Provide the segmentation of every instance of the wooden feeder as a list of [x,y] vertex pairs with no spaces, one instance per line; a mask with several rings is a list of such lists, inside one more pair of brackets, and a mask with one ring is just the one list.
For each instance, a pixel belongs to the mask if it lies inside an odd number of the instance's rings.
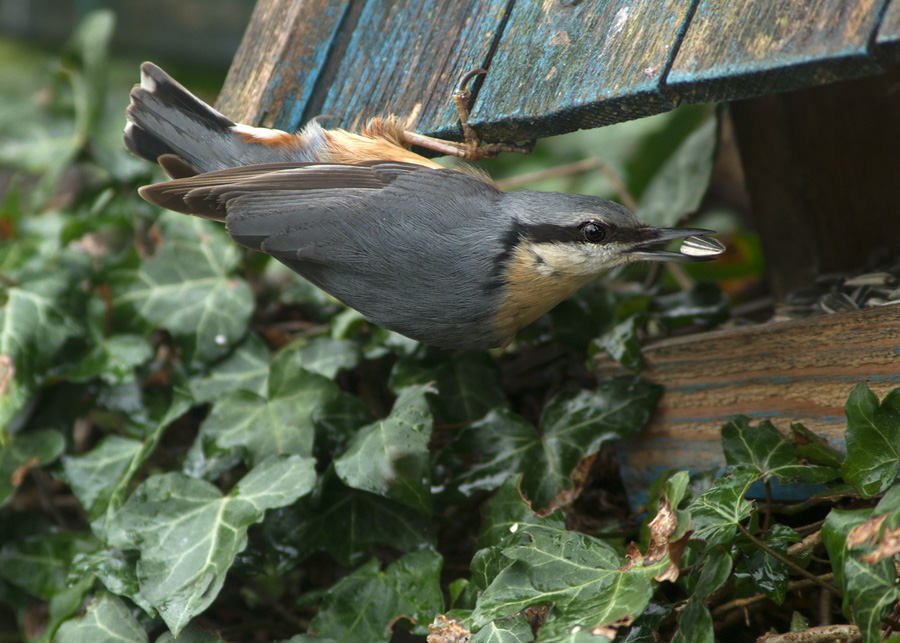
[[[459,140],[460,134],[448,92],[462,71],[483,67],[490,72],[475,82],[471,124],[486,141],[513,141],[542,137],[657,114],[683,103],[729,102],[755,219],[776,298],[811,282],[818,273],[858,267],[875,247],[900,243],[900,67],[900,0],[515,0],[423,2],[419,0],[259,0],[217,106],[235,120],[293,131],[315,115],[329,114],[329,126],[354,129],[372,116],[393,113],[406,118],[419,133]],[[789,421],[800,421],[839,445],[844,423],[842,407],[855,382],[867,380],[879,396],[900,384],[900,310],[895,306],[667,340],[645,348],[646,377],[667,387],[658,412],[640,439],[622,444],[623,469],[630,496],[635,500],[662,469],[683,467],[703,469],[722,463],[718,429],[736,412],[773,420],[784,429]],[[601,359],[596,365],[601,373],[616,373],[619,366]]]

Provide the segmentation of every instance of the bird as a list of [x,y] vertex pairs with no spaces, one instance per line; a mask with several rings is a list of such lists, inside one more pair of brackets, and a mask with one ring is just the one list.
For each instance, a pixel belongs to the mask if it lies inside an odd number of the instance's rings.
[[[131,153],[161,166],[171,179],[139,188],[140,197],[169,210],[223,222],[230,237],[240,245],[270,255],[376,325],[438,348],[456,350],[487,350],[507,347],[519,330],[610,269],[637,261],[699,261],[712,258],[725,249],[705,228],[654,228],[614,201],[580,194],[528,191],[503,192],[480,169],[448,169],[410,149],[414,144],[469,159],[518,149],[506,144],[481,144],[468,125],[466,81],[480,69],[465,75],[453,96],[467,140],[463,143],[443,141],[407,131],[396,115],[372,119],[357,133],[323,127],[315,118],[297,133],[236,123],[195,96],[157,66],[148,62],[141,65],[141,81],[131,92],[123,143]],[[681,251],[667,251],[656,246],[681,238]]]

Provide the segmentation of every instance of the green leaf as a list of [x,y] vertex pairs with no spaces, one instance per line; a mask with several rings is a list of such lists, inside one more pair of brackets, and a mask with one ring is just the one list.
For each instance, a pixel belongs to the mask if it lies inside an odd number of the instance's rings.
[[[153,412],[148,418],[142,418],[141,422],[146,421],[144,437],[138,449],[124,443],[103,441],[99,447],[101,451],[95,456],[88,455],[68,458],[64,462],[63,476],[74,483],[78,493],[84,493],[79,498],[89,510],[92,518],[91,528],[98,538],[104,539],[109,521],[124,502],[133,479],[143,465],[152,455],[169,425],[190,409],[191,400],[179,389],[174,389],[169,407]],[[132,453],[126,461],[126,452]],[[107,487],[101,488],[105,479]]]
[[770,421],[764,420],[754,427],[746,416],[736,416],[722,428],[722,446],[726,461],[729,466],[752,468],[759,473],[760,478],[764,479],[774,476],[782,483],[800,482],[810,484],[827,482],[840,476],[840,472],[836,469],[829,467],[801,464],[794,450],[794,445],[774,427]]
[[186,629],[176,638],[170,631],[163,634],[157,639],[155,643],[228,643],[217,634],[198,630],[191,627]]
[[449,424],[471,422],[483,418],[489,411],[508,407],[509,403],[500,385],[500,375],[498,366],[488,353],[468,351],[460,353],[431,352],[425,360],[408,357],[397,362],[392,371],[389,385],[392,391],[399,394],[404,387],[432,384],[440,394],[432,401],[438,421]]
[[360,430],[350,444],[346,452],[334,461],[335,472],[347,486],[377,494],[412,507],[424,515],[431,513],[430,466],[427,445],[433,431],[433,422],[426,396],[435,391],[425,386],[406,388],[400,393],[389,416]]
[[853,556],[846,558],[844,565],[844,574],[847,586],[847,600],[854,622],[859,628],[864,643],[879,643],[882,639],[880,619],[888,613],[889,609],[900,597],[900,589],[897,585],[894,564],[890,558],[884,559],[874,564],[868,564]]
[[881,404],[865,383],[860,383],[851,393],[845,406],[848,423],[846,434],[847,456],[841,468],[842,478],[856,488],[863,497],[868,498],[884,491],[894,482],[900,469],[900,389],[895,389],[886,395]]
[[821,530],[823,542],[832,566],[835,584],[844,592],[844,609],[847,614],[849,603],[847,581],[844,574],[845,562],[852,556],[846,546],[848,534],[855,528],[867,521],[874,513],[872,509],[849,511],[832,509],[826,518]]
[[728,319],[730,312],[728,300],[721,291],[719,287],[711,283],[701,282],[696,284],[689,290],[653,298],[650,303],[648,312],[652,318],[666,328],[671,330],[693,324],[703,327],[713,327]]
[[416,631],[427,632],[427,626],[435,616],[443,611],[443,602],[439,582],[442,560],[439,554],[430,550],[423,550],[403,556],[381,572],[376,558],[370,561],[332,586],[328,591],[317,614],[310,624],[310,630],[323,637],[329,637],[340,643],[353,643],[360,641],[375,643],[390,641],[393,624],[401,617],[411,620],[416,626]]
[[238,390],[245,390],[261,395],[265,394],[269,372],[270,360],[269,350],[256,334],[249,332],[246,337],[228,357],[210,367],[204,375],[190,380],[190,388],[192,396],[197,403],[212,402],[223,397],[227,393]]
[[[784,601],[787,594],[790,571],[787,565],[753,544],[741,544],[740,549],[742,554],[741,563],[733,576],[737,579],[749,580],[755,587],[757,591],[761,591],[775,603],[781,605]],[[773,524],[766,535],[765,543],[773,550],[783,555],[787,554],[788,546],[803,540],[798,532],[788,526],[780,524]]]
[[659,170],[649,184],[642,196],[640,205],[635,213],[638,217],[652,225],[659,226],[673,226],[685,215],[695,212],[707,190],[714,162],[717,134],[717,119],[710,119],[689,136]]
[[358,365],[362,357],[359,345],[355,342],[324,337],[317,337],[290,344],[280,351],[280,354],[293,353],[296,361],[299,366],[311,372],[317,373],[331,379],[335,377],[339,371],[351,369]]
[[734,538],[737,528],[737,524],[750,516],[753,507],[752,503],[744,499],[744,495],[757,477],[755,471],[741,470],[721,478],[717,478],[708,490],[692,501],[688,507],[691,517],[691,525],[694,532],[691,539],[706,540],[708,545],[727,544]]
[[19,533],[17,538],[8,540],[0,551],[0,578],[36,597],[48,600],[57,594],[66,590],[66,580],[69,564],[77,554],[94,550],[97,545],[94,539],[83,533],[56,532],[46,527],[34,534]]
[[73,305],[69,300],[74,286],[66,274],[52,273],[5,289],[0,286],[0,370],[0,382],[7,390],[0,398],[0,427],[4,427],[49,375],[61,350],[69,340],[83,335],[84,329],[73,316]]
[[345,487],[330,470],[323,478],[320,488],[314,493],[289,507],[272,512],[264,524],[263,535],[268,545],[280,554],[288,566],[294,567],[315,550],[327,551],[341,566],[358,565],[370,552],[372,545],[383,544],[403,552],[409,552],[427,545],[434,545],[436,539],[429,521],[417,512],[403,505],[377,495]]
[[340,392],[336,384],[324,376],[307,371],[297,366],[294,355],[288,353],[280,355],[272,361],[266,386],[266,395],[259,395],[250,391],[239,390],[219,398],[200,427],[200,431],[185,464],[185,470],[194,475],[214,478],[235,459],[235,453],[252,466],[274,455],[311,455],[315,436],[314,413],[320,408],[337,398]]
[[471,637],[471,643],[529,643],[534,641],[531,624],[525,614],[521,613],[509,618],[492,621],[487,624]]
[[610,331],[592,341],[592,348],[605,351],[614,359],[633,372],[638,374],[643,366],[638,333],[638,321],[636,317],[630,317],[616,325]]
[[14,494],[17,487],[26,473],[32,468],[39,467],[54,461],[61,455],[65,448],[65,440],[62,434],[53,430],[37,430],[10,436],[0,449],[0,507],[4,506]]
[[209,483],[176,473],[152,476],[143,483],[115,516],[109,528],[109,544],[114,547],[139,550],[140,558],[137,568],[141,597],[157,610],[172,632],[177,635],[192,617],[202,612],[215,598],[236,555],[247,546],[247,528],[261,521],[266,510],[289,505],[312,489],[315,481],[314,462],[311,458],[291,457],[270,459],[253,468],[226,497]]
[[831,446],[826,439],[814,433],[799,423],[791,423],[791,430],[797,456],[811,462],[838,469],[842,466],[845,454]]
[[473,625],[480,628],[497,619],[509,617],[531,606],[550,604],[551,608],[547,621],[539,631],[537,641],[556,641],[578,632],[589,633],[597,627],[613,627],[619,619],[640,614],[652,595],[652,579],[668,565],[668,557],[652,565],[645,566],[638,560],[624,567],[616,551],[604,542],[583,534],[529,524],[520,531],[520,543],[503,549],[503,555],[515,562],[501,571],[479,597],[472,619]]
[[105,438],[92,450],[82,455],[63,457],[62,462],[63,469],[61,478],[67,483],[88,513],[96,516],[94,509],[105,509],[119,479],[132,464],[142,451],[141,441],[113,435]]
[[114,283],[113,305],[115,314],[136,317],[152,328],[163,327],[169,330],[191,363],[208,364],[224,357],[235,348],[246,333],[254,304],[251,290],[245,281],[230,275],[239,257],[238,249],[221,227],[204,220],[166,212],[160,218],[161,235],[164,240],[156,255],[141,262],[139,268],[119,273]]
[[724,585],[731,577],[733,566],[733,561],[731,555],[725,548],[718,546],[708,546],[703,558],[695,563],[688,581],[688,586],[692,588],[691,594],[692,598],[703,599],[707,597]]
[[708,609],[699,598],[692,598],[686,604],[678,619],[678,628],[672,639],[672,643],[711,643],[715,640],[714,635],[712,617]]
[[639,430],[648,420],[662,392],[662,388],[633,376],[623,376],[601,381],[596,391],[564,391],[549,401],[542,412],[540,431],[506,410],[492,411],[482,420],[460,430],[452,446],[455,456],[462,461],[478,458],[479,462],[452,479],[449,483],[465,495],[481,490],[494,489],[511,475],[525,472],[521,486],[536,507],[546,507],[562,492],[572,488],[571,472],[582,459],[597,452],[604,442],[629,435]]
[[104,593],[88,606],[86,614],[82,617],[70,619],[62,624],[53,640],[57,643],[92,643],[121,641],[123,643],[143,643],[149,641],[146,633],[122,601],[117,597]]
[[501,485],[493,496],[482,505],[482,525],[478,539],[479,548],[508,545],[514,538],[519,529],[529,525],[540,525],[565,531],[565,519],[561,509],[556,510],[546,517],[536,515],[518,490],[518,479],[510,477]]

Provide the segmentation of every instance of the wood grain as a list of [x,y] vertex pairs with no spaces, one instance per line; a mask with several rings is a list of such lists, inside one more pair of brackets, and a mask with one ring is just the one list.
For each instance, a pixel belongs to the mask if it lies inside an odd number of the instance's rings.
[[900,0],[889,0],[888,4],[881,22],[876,39],[876,53],[880,59],[896,63],[900,62]]
[[331,115],[328,125],[356,129],[371,117],[391,113],[408,119],[412,129],[421,133],[436,134],[444,138],[459,137],[457,113],[450,97],[461,73],[484,66],[505,19],[507,0],[448,0],[439,3],[414,0],[367,0],[341,64],[324,100],[321,112]]
[[518,0],[514,6],[472,113],[473,125],[488,140],[521,140],[545,136],[632,119],[669,110],[675,105],[659,87],[687,23],[694,0],[613,0],[605,2],[566,2],[558,0]]
[[900,181],[896,180],[900,162],[900,127],[895,126],[900,112],[900,67],[894,67],[884,74],[790,93],[770,95],[733,103],[730,107],[755,220],[766,258],[773,295],[780,298],[795,289],[809,286],[817,274],[860,267],[878,246],[894,247],[900,240],[900,222],[895,205],[900,202]]
[[[754,421],[769,419],[785,433],[791,422],[801,422],[811,430],[827,438],[831,444],[843,449],[846,424],[843,407],[850,392],[857,383],[866,381],[879,398],[900,385],[900,306],[890,306],[845,314],[824,316],[806,320],[767,324],[740,330],[723,330],[663,341],[643,348],[646,367],[641,375],[666,387],[654,417],[638,438],[623,441],[619,450],[630,497],[638,498],[663,470],[671,469],[705,470],[724,465],[720,444],[720,428],[735,414],[747,415]],[[605,356],[595,358],[596,372],[602,377],[625,373],[622,367]]]
[[259,0],[217,102],[217,108],[235,121],[260,126],[274,127],[294,132],[302,123],[305,108],[325,67],[328,53],[351,4],[351,0]]
[[724,0],[700,0],[689,27],[666,80],[668,86],[686,101],[696,103],[745,98],[778,91],[785,91],[875,73],[879,67],[868,55],[868,48],[886,0],[767,0],[763,2]]

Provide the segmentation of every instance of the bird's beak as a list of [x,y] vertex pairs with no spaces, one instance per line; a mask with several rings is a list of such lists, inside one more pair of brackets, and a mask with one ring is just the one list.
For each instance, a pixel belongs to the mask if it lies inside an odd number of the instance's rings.
[[[641,260],[654,261],[691,262],[706,261],[725,251],[725,246],[715,239],[705,236],[716,232],[712,230],[695,228],[660,228],[648,227],[640,230],[640,240],[628,251],[629,255]],[[664,243],[678,239],[685,239],[678,251],[670,251],[649,247],[655,245]]]

